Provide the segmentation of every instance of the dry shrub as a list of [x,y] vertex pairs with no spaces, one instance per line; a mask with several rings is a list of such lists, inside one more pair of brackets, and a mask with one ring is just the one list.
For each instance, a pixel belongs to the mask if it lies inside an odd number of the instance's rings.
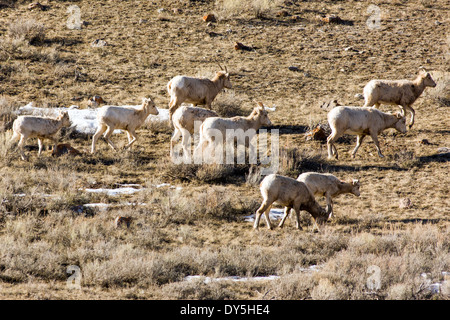
[[8,29],[8,33],[11,38],[25,40],[29,44],[33,45],[42,43],[44,41],[45,37],[46,28],[43,24],[39,23],[33,19],[26,20],[20,19],[14,22],[10,23]]
[[205,283],[203,279],[200,279],[188,282],[185,281],[172,283],[162,286],[162,292],[165,297],[170,297],[170,299],[174,299],[178,300],[182,299],[205,300],[224,300],[237,299],[237,296],[235,292],[229,289],[227,283],[217,282]]

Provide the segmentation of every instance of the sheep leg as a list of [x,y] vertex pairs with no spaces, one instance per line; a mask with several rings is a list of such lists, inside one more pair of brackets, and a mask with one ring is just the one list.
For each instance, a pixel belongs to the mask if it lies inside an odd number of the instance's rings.
[[356,146],[353,151],[352,154],[352,158],[355,158],[355,155],[359,148],[362,142],[365,137],[365,135],[358,135],[357,137],[357,141]]
[[302,230],[302,227],[300,225],[300,208],[294,208],[294,211],[296,215],[296,227],[298,230]]
[[186,163],[191,163],[191,149],[190,151],[191,143],[191,136],[188,130],[184,129],[181,129],[182,140],[183,152],[183,156],[186,160]]
[[114,128],[110,127],[108,127],[104,135],[105,139],[112,149],[117,151],[117,149],[113,142],[112,142],[110,138],[114,130]]
[[405,106],[404,109],[404,115],[406,114],[406,110],[408,110],[411,114],[411,118],[410,123],[408,127],[410,128],[408,129],[411,129],[414,123],[415,114],[415,110],[411,107],[409,106]]
[[272,226],[270,222],[269,215],[270,208],[272,204],[267,201],[264,201],[258,210],[256,211],[255,216],[255,220],[253,228],[256,230],[257,229],[258,229],[261,216],[264,212],[264,214],[268,229],[272,230]]
[[40,156],[42,152],[43,146],[43,142],[41,138],[38,138],[38,148],[39,146],[38,152],[38,156]]
[[[128,145],[125,146],[125,149],[128,148],[132,149],[131,148],[132,144],[137,140],[137,138],[136,134],[134,130],[128,129],[130,130],[127,130],[128,139],[129,141]],[[133,139],[130,138],[133,137]]]
[[280,222],[278,226],[280,228],[282,228],[285,222],[285,221],[289,215],[290,214],[291,208],[289,207],[285,207],[284,212],[284,214],[281,221]]
[[17,140],[19,140],[20,136],[18,133],[14,132],[13,131],[13,135],[9,142],[4,154],[6,157],[6,155],[8,151]]
[[94,154],[95,152],[95,145],[99,137],[106,131],[107,127],[104,125],[100,125],[94,135],[93,138],[91,150],[91,154]]
[[333,214],[333,204],[331,195],[328,193],[325,194],[327,203],[326,210],[328,214],[329,212],[329,217],[327,218],[331,218]]
[[371,133],[371,137],[376,147],[378,154],[380,158],[384,158],[384,156],[381,152],[379,145],[379,143],[378,139],[377,134],[373,133]]
[[171,138],[170,151],[170,156],[173,157],[173,148],[175,144],[175,143],[181,136],[181,131],[177,128],[175,128],[175,130]]
[[334,154],[336,159],[338,159],[338,155],[336,147],[334,145],[334,141],[338,139],[339,137],[336,131],[332,131],[332,132],[330,135],[327,139],[328,157],[328,159],[332,159]]
[[25,161],[27,158],[24,153],[23,148],[24,145],[26,140],[28,139],[26,138],[22,135],[18,144],[19,151],[22,159],[23,160]]
[[181,103],[179,103],[177,98],[176,97],[172,99],[171,99],[169,103],[169,121],[173,129],[174,126],[172,122],[172,117],[173,113],[174,113]]
[[195,148],[194,153],[194,163],[197,164],[202,164],[204,159],[204,153],[205,147],[209,144],[208,140],[204,139],[203,140],[201,136],[200,139],[198,146]]

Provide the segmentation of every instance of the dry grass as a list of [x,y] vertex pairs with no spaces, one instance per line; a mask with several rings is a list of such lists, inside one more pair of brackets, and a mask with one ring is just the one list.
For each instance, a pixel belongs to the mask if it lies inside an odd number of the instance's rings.
[[[449,147],[448,41],[445,2],[401,1],[381,2],[381,30],[367,29],[367,3],[350,1],[167,1],[163,4],[145,1],[118,2],[77,0],[85,24],[77,31],[65,26],[68,17],[66,1],[50,1],[48,11],[28,10],[29,1],[10,1],[0,7],[0,112],[3,128],[0,137],[0,280],[1,298],[20,299],[413,299],[449,299],[444,293],[430,293],[427,285],[438,282],[447,287],[442,271],[450,271],[449,234],[449,154],[437,152],[439,147]],[[221,116],[248,115],[257,100],[277,109],[269,117],[280,134],[280,173],[296,178],[304,171],[330,172],[344,180],[353,178],[361,180],[361,197],[342,195],[334,200],[335,216],[316,234],[309,215],[304,213],[301,218],[302,231],[296,230],[290,218],[283,229],[252,231],[252,222],[244,220],[260,206],[260,165],[174,165],[168,156],[171,131],[167,124],[150,124],[138,131],[139,140],[131,150],[116,154],[103,142],[95,155],[53,158],[47,149],[38,159],[35,139],[27,144],[30,160],[24,163],[14,149],[9,150],[11,111],[34,100],[36,106],[56,107],[77,104],[84,108],[89,97],[98,94],[111,104],[136,104],[143,97],[152,96],[159,108],[168,106],[166,83],[176,74],[211,77],[218,68],[217,61],[228,68],[234,88],[218,95],[212,106]],[[348,135],[337,143],[340,161],[326,160],[326,143],[306,140],[304,133],[313,125],[326,122],[326,110],[319,108],[322,103],[336,98],[342,105],[362,105],[354,96],[372,78],[413,78],[419,66],[429,69],[439,86],[428,90],[415,102],[416,125],[403,136],[388,130],[378,137],[386,158],[380,160],[369,137],[364,141],[355,159],[349,157],[356,140]],[[189,274],[209,277],[278,275],[278,280],[251,282],[182,281]],[[130,195],[111,196],[86,192],[85,188],[114,188],[129,183],[142,185],[142,190]],[[60,139],[85,152],[89,149],[91,137],[63,132]],[[67,266],[78,265],[82,272],[81,291],[67,288]],[[367,287],[368,267],[377,266],[381,273],[380,287],[373,292]],[[317,15],[336,14],[353,24],[324,24],[317,20]],[[114,218],[119,215],[134,217],[130,229],[113,227]],[[200,18],[211,11],[218,15],[218,22],[208,26]],[[234,40],[253,47],[254,51],[235,51]],[[106,203],[107,209],[85,209],[83,203]],[[99,48],[90,47],[92,40],[104,39],[109,45]],[[398,203],[408,197],[412,205],[402,208]],[[287,10],[288,16],[277,16],[277,10]],[[382,106],[383,111],[398,111],[391,107]],[[156,187],[165,182],[174,186]],[[174,6],[183,10],[172,14]]]

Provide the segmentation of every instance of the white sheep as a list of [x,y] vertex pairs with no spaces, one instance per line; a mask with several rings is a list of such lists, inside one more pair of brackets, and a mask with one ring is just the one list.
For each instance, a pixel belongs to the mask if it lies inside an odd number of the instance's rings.
[[296,227],[297,229],[301,229],[300,222],[300,210],[307,210],[313,217],[316,223],[322,223],[326,222],[328,218],[328,214],[318,203],[311,192],[308,188],[305,183],[294,179],[276,174],[270,174],[264,178],[260,184],[260,190],[263,198],[263,202],[255,214],[254,229],[258,229],[260,218],[263,213],[265,218],[268,229],[272,229],[272,227],[269,216],[270,209],[273,203],[276,203],[285,207],[284,215],[279,225],[280,228],[283,227],[284,223],[290,212],[290,209],[294,209],[297,218]]
[[[238,145],[246,144],[245,137],[250,142],[256,134],[256,131],[263,126],[271,126],[272,124],[263,104],[259,102],[259,106],[254,108],[250,115],[246,117],[241,116],[237,116],[229,118],[213,117],[207,118],[200,127],[200,134],[198,146],[194,149],[194,156],[196,159],[197,164],[207,148],[222,146],[226,143],[233,143],[236,139]],[[255,147],[251,143],[247,144],[251,148]],[[223,139],[221,141],[216,139]]]
[[384,157],[381,152],[378,140],[378,134],[388,128],[393,128],[402,133],[406,133],[406,118],[399,114],[394,115],[386,113],[374,108],[368,107],[361,107],[339,106],[331,110],[328,114],[328,122],[332,131],[327,139],[328,157],[330,159],[334,156],[338,160],[338,154],[334,142],[345,133],[355,135],[357,135],[357,143],[355,148],[352,153],[353,159],[357,151],[366,135],[370,135],[377,149],[379,157]]
[[172,116],[176,109],[184,102],[194,104],[195,106],[200,105],[206,105],[207,109],[211,109],[211,103],[220,92],[225,88],[231,89],[232,85],[230,81],[230,76],[228,72],[223,70],[217,72],[213,79],[201,78],[196,78],[184,76],[176,76],[169,81],[167,85],[167,90],[170,96],[169,109],[169,121],[172,122]]
[[141,107],[136,108],[124,106],[104,106],[100,108],[97,115],[98,127],[93,137],[91,152],[93,155],[95,152],[95,145],[99,137],[104,133],[104,137],[112,149],[118,150],[110,138],[115,129],[121,129],[127,131],[129,144],[124,147],[126,148],[130,147],[135,142],[137,138],[135,130],[139,128],[150,114],[157,115],[159,112],[151,98],[144,98]]
[[333,203],[332,199],[342,194],[349,193],[353,194],[359,197],[360,195],[360,184],[359,180],[354,179],[350,182],[346,182],[342,181],[332,174],[326,173],[323,174],[314,172],[306,172],[298,176],[297,180],[302,182],[306,184],[306,185],[314,196],[325,196],[327,204],[326,211],[329,212],[329,217],[333,216]]
[[415,111],[411,106],[427,87],[435,87],[436,84],[429,73],[421,69],[415,80],[372,80],[366,84],[363,91],[365,100],[364,107],[371,107],[371,106],[379,108],[380,104],[385,104],[398,105],[402,111],[402,115],[406,115],[406,111],[411,112],[411,120],[409,126],[410,129],[414,123]]
[[13,123],[13,135],[10,141],[11,144],[20,138],[18,145],[19,150],[22,160],[26,159],[23,148],[27,139],[35,137],[38,138],[39,149],[38,154],[40,157],[43,147],[43,139],[50,139],[53,143],[53,149],[55,149],[57,142],[56,133],[63,127],[67,127],[72,126],[67,112],[62,112],[56,119],[36,116],[19,116]]
[[172,120],[174,128],[175,129],[171,139],[171,147],[170,151],[172,157],[173,153],[173,149],[174,145],[179,138],[182,137],[182,141],[183,151],[185,156],[190,155],[190,151],[188,149],[190,145],[190,139],[194,132],[196,121],[198,126],[208,117],[217,117],[218,115],[216,112],[202,108],[191,106],[182,106],[176,110],[173,115]]

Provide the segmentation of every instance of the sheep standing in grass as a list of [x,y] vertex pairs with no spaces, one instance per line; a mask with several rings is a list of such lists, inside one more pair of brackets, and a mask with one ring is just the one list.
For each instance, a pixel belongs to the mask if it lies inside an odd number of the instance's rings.
[[184,76],[176,76],[169,81],[167,85],[167,89],[170,96],[169,109],[169,120],[171,123],[173,114],[178,107],[184,102],[194,104],[195,106],[200,105],[206,105],[207,109],[211,109],[211,103],[220,92],[225,88],[231,89],[232,87],[230,80],[230,76],[228,72],[223,70],[217,72],[213,79],[201,78],[196,78]]
[[41,155],[43,147],[43,139],[49,139],[53,141],[53,149],[55,149],[57,142],[56,133],[63,127],[67,127],[72,126],[67,112],[62,112],[56,119],[36,116],[20,116],[13,122],[13,135],[10,144],[16,141],[20,138],[18,145],[19,150],[22,160],[26,160],[23,148],[27,139],[30,138],[37,137],[39,148],[38,155]]
[[98,124],[98,128],[93,137],[91,152],[93,155],[95,152],[95,145],[99,137],[104,133],[104,137],[112,149],[118,150],[110,138],[115,129],[121,129],[127,131],[129,144],[124,147],[126,148],[130,147],[135,142],[137,138],[135,130],[139,128],[150,114],[155,115],[159,113],[154,103],[151,98],[144,98],[141,106],[137,108],[122,106],[104,106],[100,108],[97,116]]
[[306,172],[298,176],[297,180],[302,182],[306,184],[306,185],[314,196],[325,196],[327,203],[326,211],[330,213],[329,217],[333,216],[333,210],[332,206],[333,204],[332,199],[341,194],[350,193],[356,196],[360,197],[360,184],[359,180],[354,179],[350,182],[346,182],[342,181],[333,175],[328,173],[323,174],[312,172]]
[[435,87],[436,84],[429,73],[421,69],[415,80],[370,80],[363,89],[365,102],[364,107],[371,107],[371,106],[379,108],[380,104],[385,104],[398,105],[402,110],[402,115],[406,115],[406,111],[411,112],[411,120],[409,126],[410,129],[414,123],[415,111],[411,106],[427,87]]
[[[263,104],[259,102],[259,106],[254,108],[251,114],[247,117],[237,116],[231,118],[211,117],[206,119],[200,127],[200,136],[198,145],[194,151],[194,155],[197,163],[206,150],[211,151],[207,154],[212,154],[212,150],[207,148],[222,146],[226,143],[233,143],[236,139],[238,145],[246,144],[245,137],[250,142],[256,134],[256,131],[263,126],[271,126],[272,124],[269,118],[268,113]],[[251,142],[247,145],[251,148],[255,147]],[[218,139],[222,139],[222,141],[215,141]]]
[[388,128],[393,128],[402,133],[406,133],[406,118],[400,114],[394,115],[386,113],[374,108],[368,107],[361,107],[339,106],[331,110],[328,114],[328,120],[332,133],[327,137],[328,157],[329,159],[333,158],[333,154],[338,160],[338,154],[334,142],[345,133],[357,135],[357,143],[355,148],[352,153],[352,157],[354,157],[363,140],[366,135],[370,135],[377,149],[379,157],[384,157],[381,152],[378,140],[378,134]]
[[304,183],[291,178],[275,174],[272,174],[265,177],[260,184],[260,190],[263,197],[263,201],[255,215],[254,229],[258,229],[261,215],[264,214],[268,229],[272,229],[272,227],[269,216],[270,207],[275,203],[285,206],[285,210],[284,215],[279,225],[280,228],[283,227],[285,221],[288,216],[291,209],[294,209],[297,218],[296,227],[297,229],[301,229],[300,222],[300,210],[306,210],[311,214],[316,222],[323,223],[327,221],[329,213],[328,213],[318,204],[313,195]]
[[196,122],[200,123],[204,121],[207,117],[218,117],[218,114],[214,111],[192,106],[182,106],[175,111],[172,118],[173,125],[175,129],[171,139],[171,147],[170,152],[173,157],[173,148],[176,141],[182,136],[182,144],[183,148],[184,156],[190,155],[190,151],[188,149],[190,145],[191,140],[190,139],[194,132]]

